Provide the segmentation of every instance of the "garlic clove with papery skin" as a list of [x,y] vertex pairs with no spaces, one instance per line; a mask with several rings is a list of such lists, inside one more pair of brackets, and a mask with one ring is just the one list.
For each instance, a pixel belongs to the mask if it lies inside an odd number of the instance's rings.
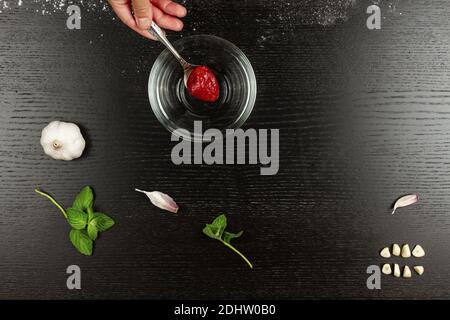
[[84,151],[86,143],[77,124],[59,121],[52,121],[42,130],[40,142],[43,148],[45,153],[54,159],[69,161],[80,157]]
[[175,201],[174,202],[173,198],[166,194],[158,191],[154,191],[150,192],[139,189],[136,188],[135,191],[145,194],[150,200],[152,204],[159,208],[173,213],[177,213],[179,209],[179,207]]

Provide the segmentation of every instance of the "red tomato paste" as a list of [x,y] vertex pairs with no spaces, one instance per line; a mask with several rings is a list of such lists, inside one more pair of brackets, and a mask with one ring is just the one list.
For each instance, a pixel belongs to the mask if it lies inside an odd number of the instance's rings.
[[219,97],[219,87],[217,79],[211,69],[205,66],[200,66],[194,68],[189,76],[187,83],[187,88],[191,96],[192,96],[199,100],[212,103],[217,101]]

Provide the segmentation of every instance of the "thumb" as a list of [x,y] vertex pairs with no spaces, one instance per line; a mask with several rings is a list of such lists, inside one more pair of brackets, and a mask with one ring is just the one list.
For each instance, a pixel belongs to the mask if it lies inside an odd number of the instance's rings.
[[132,0],[132,4],[135,17],[137,25],[139,29],[146,29],[150,28],[151,23],[152,19],[152,13],[150,0]]

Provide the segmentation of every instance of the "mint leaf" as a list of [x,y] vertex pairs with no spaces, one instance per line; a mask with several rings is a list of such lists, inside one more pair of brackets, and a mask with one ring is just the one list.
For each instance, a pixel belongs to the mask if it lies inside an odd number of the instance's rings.
[[91,207],[87,209],[88,217],[88,222],[89,222],[95,217],[93,208]]
[[89,223],[87,227],[87,233],[90,239],[94,241],[95,240],[97,239],[98,235],[98,230],[96,226],[92,223]]
[[224,231],[227,225],[227,219],[225,215],[223,214],[219,216],[209,225],[209,227],[213,233],[214,233],[217,238],[221,238]]
[[231,239],[240,237],[243,233],[243,230],[238,233],[233,233],[225,231],[227,225],[227,221],[226,216],[222,214],[215,219],[211,224],[206,224],[203,229],[203,233],[209,237],[217,240],[221,242],[236,253],[252,268],[254,267],[251,263],[243,254],[230,244]]
[[80,230],[72,229],[69,236],[72,243],[77,250],[81,253],[88,256],[92,255],[93,243],[94,242],[90,239],[85,230]]
[[221,239],[217,237],[212,229],[210,224],[206,224],[204,228],[203,229],[203,233],[209,237],[215,239],[219,240]]
[[90,186],[85,186],[77,196],[72,206],[74,208],[83,211],[87,211],[88,209],[93,207],[94,198],[92,190]]
[[223,234],[223,241],[227,243],[230,243],[231,239],[240,237],[243,233],[243,231],[241,231],[236,234],[228,232],[225,231]]
[[203,230],[204,233],[208,236],[214,239],[221,240],[222,236],[223,233],[227,225],[227,221],[226,216],[222,214],[222,215],[218,216],[211,224],[206,224]]
[[67,219],[70,225],[75,229],[80,230],[85,228],[86,226],[88,217],[87,214],[80,210],[73,208],[68,208],[67,211]]
[[226,228],[227,224],[227,219],[225,215],[223,214],[213,220],[212,225],[216,227],[221,227]]
[[85,186],[76,197],[72,206],[66,210],[52,197],[49,194],[35,188],[35,192],[51,201],[63,214],[72,228],[69,235],[70,240],[74,247],[81,253],[85,255],[92,255],[93,251],[93,243],[98,237],[99,232],[105,231],[112,227],[116,222],[104,213],[98,213],[94,212],[94,195],[91,187]]
[[96,227],[99,232],[103,232],[109,229],[115,224],[114,220],[105,214],[103,213],[95,213],[93,218],[90,223],[91,224],[92,224]]

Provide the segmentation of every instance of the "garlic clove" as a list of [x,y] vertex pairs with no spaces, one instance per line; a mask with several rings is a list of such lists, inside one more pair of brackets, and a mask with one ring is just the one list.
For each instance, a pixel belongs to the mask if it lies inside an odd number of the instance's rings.
[[173,213],[177,213],[179,208],[176,202],[168,195],[158,191],[147,192],[139,189],[135,189],[135,191],[142,193],[143,193],[150,199],[151,203],[157,207],[162,209]]
[[411,272],[410,268],[406,265],[403,270],[403,278],[411,278],[412,275]]
[[419,245],[416,245],[412,252],[412,254],[413,256],[418,258],[423,257],[425,256],[425,252],[423,248]]
[[422,266],[414,266],[414,269],[418,275],[422,275],[424,272],[424,267]]
[[386,275],[390,275],[392,272],[391,265],[389,264],[384,264],[382,267],[382,273]]
[[411,257],[411,252],[408,244],[404,244],[401,251],[401,255],[403,258],[407,258]]
[[392,213],[393,214],[394,214],[397,208],[405,207],[418,202],[419,200],[419,198],[418,194],[409,194],[411,195],[406,195],[396,200]]
[[400,268],[398,264],[394,264],[394,271],[393,273],[395,277],[400,277],[401,273],[400,272]]
[[386,247],[382,249],[380,253],[380,256],[384,258],[390,258],[391,256],[390,251],[388,247]]
[[392,254],[395,256],[400,256],[401,252],[400,246],[397,244],[393,244]]

